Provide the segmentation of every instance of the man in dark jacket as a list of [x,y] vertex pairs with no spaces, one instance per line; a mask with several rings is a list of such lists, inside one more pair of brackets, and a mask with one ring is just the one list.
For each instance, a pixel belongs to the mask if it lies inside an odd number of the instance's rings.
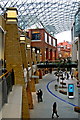
[[60,116],[57,114],[57,110],[56,109],[57,105],[55,101],[53,105],[53,109],[52,118],[54,118],[54,112],[58,118]]
[[43,101],[42,97],[43,93],[41,89],[39,89],[40,98],[40,102],[44,102]]
[[67,73],[67,79],[69,79],[69,73]]
[[36,93],[37,97],[38,103],[40,102],[40,94],[38,89]]
[[44,102],[43,101],[42,97],[43,93],[41,89],[39,89],[39,91],[38,89],[36,93],[37,95],[38,103],[40,102]]

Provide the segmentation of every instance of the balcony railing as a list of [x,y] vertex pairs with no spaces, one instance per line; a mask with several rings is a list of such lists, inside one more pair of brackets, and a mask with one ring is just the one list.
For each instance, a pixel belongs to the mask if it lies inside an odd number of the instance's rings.
[[54,62],[49,62],[45,61],[47,62],[41,62],[37,64],[37,67],[40,68],[60,68],[58,67],[65,68],[77,68],[78,64],[73,62],[69,63],[68,62],[66,63]]
[[10,92],[11,90],[12,92],[12,87],[14,84],[14,74],[13,70],[9,70],[11,71],[5,73],[1,76],[0,77],[0,90],[1,94],[0,92],[1,96],[0,99],[1,97],[0,103],[2,100],[2,103],[0,107],[0,111],[1,109],[2,108],[4,104],[8,102],[8,95]]

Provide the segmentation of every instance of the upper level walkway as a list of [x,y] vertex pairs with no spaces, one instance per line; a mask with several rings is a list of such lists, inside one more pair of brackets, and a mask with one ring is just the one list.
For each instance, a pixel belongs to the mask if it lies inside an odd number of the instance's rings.
[[[66,86],[68,86],[68,83],[73,83],[75,87],[73,88],[75,88],[74,92],[75,90],[75,95],[74,99],[69,99],[68,96],[63,94],[59,93],[59,91],[61,88],[58,88],[58,89],[56,92],[54,87],[56,83],[57,84],[60,85],[60,82],[57,82],[56,78],[57,80],[57,78],[58,77],[54,76],[54,72],[52,72],[52,74],[49,73],[44,76],[43,77],[43,78],[39,80],[39,84],[36,84],[36,90],[41,89],[42,89],[43,93],[43,102],[38,103],[37,100],[36,94],[37,93],[33,92],[34,108],[33,110],[30,110],[30,114],[31,118],[51,118],[52,112],[52,106],[55,101],[57,102],[57,108],[59,116],[58,120],[60,118],[71,118],[75,120],[77,120],[78,116],[78,113],[76,112],[74,112],[74,106],[77,105],[78,105],[78,101],[80,98],[78,98],[78,92],[77,83],[76,85],[77,81],[75,78],[72,81],[70,76],[69,80],[63,80],[66,82]],[[67,91],[67,88],[62,88],[63,90]],[[61,100],[60,99],[60,98],[64,100],[63,101]]]
[[77,68],[78,64],[74,62],[69,63],[65,63],[55,62],[41,62],[37,64],[37,67],[40,68],[60,68],[58,67],[65,68]]

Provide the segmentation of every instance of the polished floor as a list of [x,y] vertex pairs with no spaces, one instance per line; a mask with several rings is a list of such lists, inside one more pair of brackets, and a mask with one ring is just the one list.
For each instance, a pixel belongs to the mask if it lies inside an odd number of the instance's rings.
[[[55,101],[57,102],[57,109],[59,116],[59,118],[71,118],[76,120],[79,116],[80,115],[76,112],[74,112],[74,106],[77,105],[78,105],[78,88],[76,87],[77,83],[76,85],[76,80],[74,77],[73,81],[70,76],[69,80],[63,80],[67,83],[66,84],[67,87],[68,83],[74,83],[75,93],[74,92],[74,97],[73,99],[69,99],[67,95],[64,95],[58,92],[60,91],[58,90],[62,89],[62,88],[58,88],[58,89],[56,92],[54,88],[55,84],[58,84],[60,87],[60,82],[57,82],[56,78],[57,80],[57,78],[58,77],[54,76],[54,72],[52,72],[52,74],[49,73],[42,77],[44,78],[39,80],[39,84],[36,84],[36,89],[37,91],[40,87],[42,89],[43,93],[43,102],[38,103],[37,101],[36,92],[31,93],[33,94],[33,97],[34,109],[30,110],[30,117],[33,118],[51,118],[52,112],[52,106]],[[63,88],[66,91],[67,91],[67,88]],[[56,119],[56,115],[54,115],[55,120]],[[47,88],[47,86],[49,88],[49,92]],[[71,103],[73,104],[68,104]]]

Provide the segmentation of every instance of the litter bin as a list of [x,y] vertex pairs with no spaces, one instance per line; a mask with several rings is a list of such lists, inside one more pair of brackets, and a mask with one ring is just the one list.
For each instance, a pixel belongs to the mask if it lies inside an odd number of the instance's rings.
[[58,87],[57,83],[56,85],[55,83],[55,91],[57,91]]

